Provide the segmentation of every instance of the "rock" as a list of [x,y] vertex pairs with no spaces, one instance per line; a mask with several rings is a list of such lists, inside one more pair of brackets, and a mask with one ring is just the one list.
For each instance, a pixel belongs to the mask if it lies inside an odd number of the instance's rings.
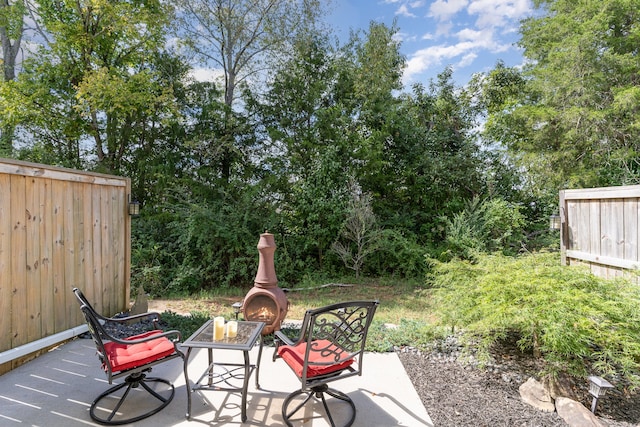
[[555,404],[558,415],[571,427],[606,427],[606,424],[602,423],[591,411],[578,402],[565,397],[558,397]]
[[552,398],[542,384],[533,378],[529,378],[526,382],[519,387],[519,392],[522,400],[526,403],[536,408],[545,412],[555,412],[555,406]]
[[130,315],[134,315],[138,314],[147,313],[148,311],[148,302],[147,297],[141,284],[138,288],[136,298],[130,310]]
[[572,382],[570,377],[566,374],[561,373],[554,377],[549,375],[544,378],[543,383],[546,389],[549,393],[552,398],[555,399],[559,397],[566,397],[575,400],[579,400],[572,386]]

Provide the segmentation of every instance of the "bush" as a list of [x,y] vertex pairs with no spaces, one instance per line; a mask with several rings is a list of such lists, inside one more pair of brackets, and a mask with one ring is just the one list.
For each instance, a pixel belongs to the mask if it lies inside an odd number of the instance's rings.
[[446,219],[445,258],[449,259],[457,257],[465,259],[475,259],[480,253],[499,251],[506,253],[517,253],[519,244],[523,237],[523,230],[525,223],[525,218],[520,212],[518,207],[498,198],[483,200],[475,198],[469,202],[464,210],[454,215],[452,219]]
[[486,351],[493,342],[515,332],[519,338],[518,345],[524,350],[528,350],[545,360],[548,373],[564,371],[577,375],[585,375],[589,364],[604,376],[623,375],[636,386],[640,384],[639,368],[640,354],[640,292],[638,286],[622,279],[610,280],[596,277],[583,268],[561,266],[557,254],[545,253],[512,258],[501,255],[482,255],[473,263],[458,260],[447,263],[433,261],[433,272],[428,279],[433,288],[434,308],[441,324],[462,328],[467,332],[480,337],[481,347]]
[[209,319],[211,318],[208,312],[200,311],[195,311],[190,313],[190,315],[181,315],[171,311],[166,311],[161,314],[161,320],[165,325],[164,330],[177,330],[181,332],[182,337],[182,341],[184,341],[188,338]]

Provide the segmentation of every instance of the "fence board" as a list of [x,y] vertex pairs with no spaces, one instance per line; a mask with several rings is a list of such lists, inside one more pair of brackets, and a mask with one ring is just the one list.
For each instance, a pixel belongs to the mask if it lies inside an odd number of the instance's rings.
[[94,257],[93,254],[93,229],[92,225],[93,217],[93,201],[92,194],[94,190],[94,186],[84,185],[80,187],[82,192],[81,198],[82,202],[82,208],[81,223],[83,239],[82,246],[83,257],[82,262],[83,267],[81,288],[84,289],[84,294],[90,301],[94,301],[94,296],[96,292],[96,285],[93,281]]
[[40,276],[41,298],[41,310],[42,336],[45,337],[54,334],[54,280],[52,264],[53,243],[54,235],[52,208],[53,204],[52,195],[52,183],[50,179],[41,179],[40,192],[40,209],[41,213],[39,226],[40,240],[41,244],[40,249]]
[[41,301],[40,273],[39,269],[40,249],[39,219],[41,215],[40,210],[40,192],[39,187],[40,181],[34,178],[27,178],[25,182],[26,256],[26,295],[27,311],[23,313],[27,334],[27,342],[33,341],[40,338],[42,333],[41,328],[41,311],[40,307]]
[[638,260],[638,199],[629,199],[624,205],[623,217],[625,225],[623,231],[623,245],[624,259],[634,261]]
[[112,238],[112,222],[111,199],[107,187],[101,187],[101,205],[102,231],[102,246],[101,251],[103,255],[102,266],[103,296],[104,308],[109,315],[115,314],[117,310],[115,303],[115,293],[113,288],[110,283],[112,276],[112,270],[114,261],[111,242]]
[[64,220],[64,195],[66,190],[66,183],[62,181],[52,181],[52,198],[53,202],[52,213],[52,223],[54,242],[52,256],[53,283],[54,322],[54,334],[63,331],[66,327],[66,312],[65,289],[66,285],[65,278],[65,243]]
[[[4,316],[0,315],[0,352],[67,330],[84,322],[71,288],[75,286],[81,288],[101,313],[109,316],[129,308],[130,276],[130,219],[127,208],[131,186],[130,179],[101,174],[83,172],[5,159],[0,159],[0,309]],[[0,366],[0,373],[16,366],[16,360]]]
[[[11,244],[13,255],[11,259],[11,267],[13,279],[12,288],[12,305],[10,313],[12,327],[11,348],[28,343],[27,338],[26,323],[24,317],[27,312],[27,295],[25,287],[25,282],[27,273],[26,266],[26,228],[25,202],[26,181],[26,177],[13,175],[11,178],[10,189],[11,187],[11,213],[12,233]],[[17,250],[17,248],[23,248],[23,250]]]
[[0,351],[4,351],[11,348],[11,335],[12,329],[10,316],[7,314],[11,312],[12,278],[12,272],[11,265],[12,253],[11,248],[12,236],[11,229],[12,221],[5,219],[7,218],[11,219],[11,208],[10,189],[11,177],[8,175],[0,175],[0,277],[0,312],[6,315],[0,315]]

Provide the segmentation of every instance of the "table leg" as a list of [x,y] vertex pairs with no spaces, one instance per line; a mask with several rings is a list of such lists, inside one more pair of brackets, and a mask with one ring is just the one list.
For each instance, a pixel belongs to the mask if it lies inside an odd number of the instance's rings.
[[255,378],[256,389],[260,389],[259,380],[260,365],[263,346],[263,337],[261,336],[260,338],[258,355],[257,359],[256,368],[256,380]]
[[208,386],[210,387],[212,386],[213,372],[213,349],[209,348],[208,349],[208,361],[209,365],[208,372]]
[[241,417],[243,424],[247,419],[247,413],[246,409],[247,403],[248,385],[250,373],[251,372],[250,368],[249,351],[243,351],[244,359],[244,371],[245,369],[244,377],[242,395],[242,412]]
[[192,392],[189,379],[188,378],[188,364],[189,358],[193,347],[189,347],[184,358],[184,369],[185,383],[185,387],[187,391],[187,409],[186,416],[187,420],[190,420],[191,414],[191,392]]

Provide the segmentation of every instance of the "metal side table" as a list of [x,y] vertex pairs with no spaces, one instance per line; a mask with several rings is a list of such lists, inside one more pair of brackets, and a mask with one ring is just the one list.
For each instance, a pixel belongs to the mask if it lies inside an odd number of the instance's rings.
[[[213,340],[213,331],[214,327],[213,320],[208,320],[181,345],[187,349],[184,361],[184,372],[188,396],[187,419],[191,419],[191,393],[196,390],[208,390],[241,392],[242,402],[241,412],[242,422],[246,422],[247,416],[246,408],[248,384],[251,375],[256,369],[256,388],[259,388],[259,368],[263,346],[262,331],[265,326],[264,322],[238,321],[237,337],[231,338],[224,337],[220,340]],[[208,352],[208,367],[192,387],[188,376],[188,364],[191,353],[194,348],[206,348]],[[244,363],[215,363],[213,359],[213,349],[239,350],[243,352]],[[259,348],[257,360],[255,365],[250,363],[249,352],[255,345],[259,339]],[[242,387],[235,387],[229,382],[233,380],[242,380]]]

